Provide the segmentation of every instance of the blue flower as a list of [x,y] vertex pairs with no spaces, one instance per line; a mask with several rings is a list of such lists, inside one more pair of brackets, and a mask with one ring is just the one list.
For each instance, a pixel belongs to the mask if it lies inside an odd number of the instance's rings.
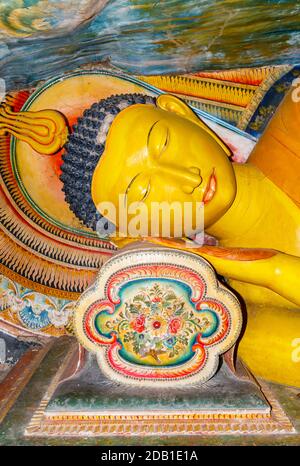
[[171,348],[175,346],[176,342],[176,337],[172,336],[173,337],[170,337],[165,340],[164,339],[164,344],[167,348]]

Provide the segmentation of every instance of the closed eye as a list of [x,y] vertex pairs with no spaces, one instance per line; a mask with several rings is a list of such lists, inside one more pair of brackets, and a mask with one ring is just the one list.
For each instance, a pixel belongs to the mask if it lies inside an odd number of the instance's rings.
[[134,176],[128,185],[125,192],[125,195],[127,195],[129,190],[133,183],[140,174],[139,172],[138,174]]
[[148,134],[147,139],[147,146],[149,147],[150,138],[151,134],[155,127],[155,126],[159,121],[159,120],[155,122],[151,127]]
[[149,194],[151,185],[150,184],[150,179],[149,182],[144,194],[142,200],[141,198],[141,202],[145,200]]
[[126,199],[130,198],[129,201],[132,202],[140,202],[144,201],[149,194],[151,186],[150,179],[149,175],[141,173],[138,173],[130,182],[127,187],[125,193]]
[[163,122],[157,121],[152,126],[149,131],[147,140],[147,144],[149,155],[154,157],[159,158],[166,149],[169,143],[170,133],[169,129]]
[[167,147],[169,142],[170,134],[169,130],[167,128],[166,137],[165,135],[165,140],[161,149],[161,151],[159,155],[160,155],[164,152]]

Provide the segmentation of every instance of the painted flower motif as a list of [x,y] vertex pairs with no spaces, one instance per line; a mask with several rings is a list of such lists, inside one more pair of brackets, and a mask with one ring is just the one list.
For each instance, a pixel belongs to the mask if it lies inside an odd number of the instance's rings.
[[53,325],[57,328],[62,327],[67,325],[69,320],[72,313],[72,307],[70,306],[65,306],[64,308],[58,309],[53,307],[53,308],[48,307],[48,313],[49,319],[52,325]]
[[172,334],[177,334],[177,332],[181,329],[182,325],[182,319],[178,317],[174,317],[169,323],[169,332]]
[[162,316],[158,314],[153,315],[148,318],[146,327],[149,332],[155,336],[162,336],[167,332],[168,324],[167,320]]
[[9,296],[8,297],[8,304],[10,307],[11,311],[17,313],[24,309],[25,305],[26,307],[26,302],[12,293],[10,292]]
[[108,329],[120,334],[120,339],[124,346],[126,351],[133,353],[141,358],[147,358],[147,364],[151,359],[154,364],[164,364],[168,358],[171,362],[190,352],[190,344],[197,333],[202,333],[216,321],[210,316],[211,310],[196,312],[188,304],[184,297],[175,293],[172,287],[155,283],[150,287],[141,287],[135,295],[124,303],[124,307],[115,320],[105,323]]
[[152,300],[153,303],[157,303],[162,301],[162,298],[158,296],[155,296]]
[[145,320],[146,320],[144,315],[140,315],[134,319],[130,324],[131,326],[136,332],[141,333],[145,330]]

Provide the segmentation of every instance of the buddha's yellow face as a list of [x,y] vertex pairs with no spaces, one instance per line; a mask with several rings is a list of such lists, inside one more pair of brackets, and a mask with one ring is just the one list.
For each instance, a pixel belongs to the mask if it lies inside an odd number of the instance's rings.
[[[229,158],[230,152],[224,144],[196,115],[186,104],[176,97],[167,94],[159,97],[156,106],[143,104],[133,105],[121,111],[113,121],[108,134],[104,151],[95,170],[92,181],[92,198],[100,213],[119,226],[120,198],[127,201],[127,205],[138,202],[144,203],[150,213],[154,202],[180,203],[183,212],[186,205],[204,202],[204,227],[209,227],[222,217],[232,204],[236,194],[236,185],[234,171]],[[109,210],[104,212],[99,203],[112,202],[116,209],[116,216],[110,218]],[[189,209],[189,215],[196,216],[196,209]],[[174,237],[175,226],[171,225],[170,234]],[[191,219],[190,225],[195,225],[196,217]],[[133,214],[128,213],[128,222]],[[188,236],[190,232],[186,231],[184,235]]]

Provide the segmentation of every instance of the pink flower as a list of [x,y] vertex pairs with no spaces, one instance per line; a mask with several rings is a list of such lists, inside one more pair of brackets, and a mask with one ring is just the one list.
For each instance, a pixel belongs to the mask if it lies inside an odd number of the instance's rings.
[[182,321],[181,319],[177,317],[178,318],[173,318],[169,323],[169,332],[172,334],[176,334],[178,331],[182,326]]
[[160,302],[163,300],[159,297],[157,296],[153,298],[152,301],[152,302],[157,303],[155,302]]
[[140,315],[130,323],[131,326],[136,332],[141,333],[145,330],[145,317],[144,315]]

